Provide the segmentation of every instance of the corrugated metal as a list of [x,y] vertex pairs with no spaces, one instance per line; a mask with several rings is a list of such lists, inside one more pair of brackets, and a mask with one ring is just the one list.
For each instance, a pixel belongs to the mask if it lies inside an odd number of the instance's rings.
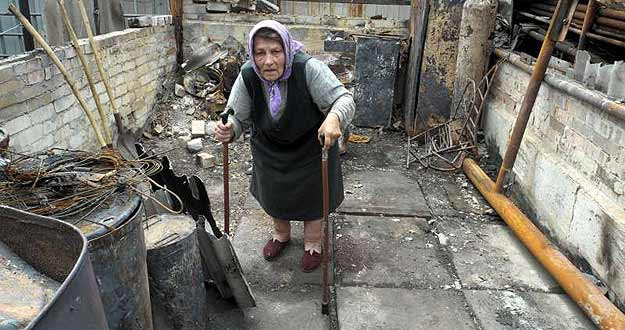
[[309,2],[281,0],[282,13],[286,15],[317,16],[330,15],[344,17],[362,17],[366,18],[378,15],[384,16],[388,19],[401,21],[408,20],[410,16],[410,6],[404,5],[387,5],[365,4],[333,3]]

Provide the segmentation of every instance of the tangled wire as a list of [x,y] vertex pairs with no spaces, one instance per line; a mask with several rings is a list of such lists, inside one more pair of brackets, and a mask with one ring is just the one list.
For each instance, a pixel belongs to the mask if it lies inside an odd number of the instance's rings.
[[107,149],[96,153],[58,148],[32,155],[18,155],[5,167],[0,169],[0,203],[37,214],[63,219],[72,219],[71,223],[76,223],[84,219],[117,196],[133,194],[144,194],[137,185],[152,180],[148,177],[161,171],[163,165],[156,159],[125,160],[114,150]]

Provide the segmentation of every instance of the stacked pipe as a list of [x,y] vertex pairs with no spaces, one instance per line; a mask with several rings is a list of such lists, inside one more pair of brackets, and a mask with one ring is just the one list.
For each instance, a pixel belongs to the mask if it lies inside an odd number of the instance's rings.
[[[587,38],[597,41],[603,42],[618,47],[625,48],[625,11],[605,8],[597,8],[591,29],[586,34]],[[524,17],[547,24],[550,22],[547,18],[551,18],[555,10],[555,2],[547,0],[533,2],[526,7],[519,10],[518,14]],[[574,14],[569,31],[582,36],[582,29],[588,5],[578,5]]]

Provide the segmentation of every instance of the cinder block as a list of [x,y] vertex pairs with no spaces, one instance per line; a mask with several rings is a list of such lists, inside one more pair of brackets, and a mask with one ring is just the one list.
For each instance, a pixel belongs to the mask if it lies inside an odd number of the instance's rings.
[[192,138],[201,137],[202,137],[206,134],[205,129],[205,125],[206,125],[204,120],[192,120],[191,127],[191,134]]
[[177,137],[177,141],[179,146],[182,147],[187,147],[188,142],[192,139],[191,138],[190,134],[186,133],[187,134],[182,134]]
[[191,139],[191,140],[187,142],[187,148],[190,152],[195,153],[200,152],[203,148],[202,139],[200,138],[194,138],[196,139]]
[[201,152],[203,153],[198,153],[196,156],[196,161],[199,166],[204,169],[211,168],[215,166],[215,156],[205,152]]
[[29,115],[28,114],[24,114],[24,115],[18,117],[3,124],[2,125],[10,135],[14,135],[24,130],[32,125],[32,123]]

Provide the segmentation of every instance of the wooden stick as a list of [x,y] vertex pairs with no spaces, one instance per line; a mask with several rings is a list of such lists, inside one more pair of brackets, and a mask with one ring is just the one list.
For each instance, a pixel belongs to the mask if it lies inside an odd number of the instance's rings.
[[56,55],[44,39],[37,31],[19,11],[12,3],[8,8],[22,24],[24,27],[42,47],[45,52],[63,75],[86,115],[96,135],[98,141],[102,147],[106,147],[106,143],[98,128],[95,120],[86,103],[80,93],[75,82]]
[[89,86],[96,104],[97,110],[98,110],[105,135],[106,141],[109,146],[112,146],[112,138],[111,131],[107,124],[107,119],[98,93],[95,86],[95,82],[92,75],[86,58],[79,43],[78,38],[72,26],[66,9],[64,5],[64,0],[57,0],[60,8],[63,20],[73,45],[79,58],[88,81]]
[[102,62],[102,57],[99,48],[95,42],[94,39],[86,9],[82,0],[77,0],[78,6],[80,10],[84,25],[88,36],[88,40],[94,54],[95,61],[97,66],[100,77],[104,85],[108,95],[110,102],[111,107],[116,123],[118,130],[118,134],[121,134],[121,130],[123,127],[118,109],[116,105],[114,96],[106,74],[105,73]]

